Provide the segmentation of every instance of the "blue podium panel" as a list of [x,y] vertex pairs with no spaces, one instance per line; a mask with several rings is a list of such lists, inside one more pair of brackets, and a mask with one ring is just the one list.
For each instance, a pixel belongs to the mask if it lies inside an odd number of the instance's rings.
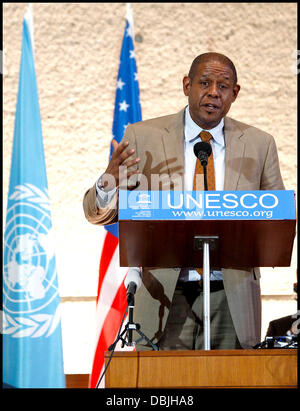
[[272,191],[132,191],[120,190],[119,197],[119,220],[228,220],[278,220],[295,219],[295,204],[294,191],[290,190]]
[[168,267],[202,267],[203,252],[196,244],[196,239],[200,236],[211,236],[218,237],[216,249],[210,251],[210,262],[212,268],[235,268],[259,266],[289,266],[290,262],[295,234],[295,196],[293,190],[271,191],[133,191],[119,190],[119,222],[120,266]]

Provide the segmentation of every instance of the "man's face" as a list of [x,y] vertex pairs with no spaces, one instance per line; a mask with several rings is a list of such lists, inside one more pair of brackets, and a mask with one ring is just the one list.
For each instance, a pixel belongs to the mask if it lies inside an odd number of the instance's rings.
[[211,129],[218,125],[221,120],[228,112],[232,104],[235,100],[240,89],[238,84],[234,85],[233,73],[229,66],[217,60],[212,60],[198,64],[193,80],[186,76],[183,78],[183,87],[184,93],[188,98],[189,108],[192,119],[203,129]]

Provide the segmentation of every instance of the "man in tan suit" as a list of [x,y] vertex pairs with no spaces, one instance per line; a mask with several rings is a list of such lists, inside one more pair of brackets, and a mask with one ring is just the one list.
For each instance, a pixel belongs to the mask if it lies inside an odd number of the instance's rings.
[[[188,106],[176,114],[136,123],[127,127],[123,140],[119,145],[113,141],[113,153],[105,174],[84,195],[84,210],[87,220],[94,224],[105,225],[118,222],[118,190],[124,186],[141,190],[156,189],[192,190],[196,157],[192,153],[193,145],[200,140],[199,133],[203,130],[209,131],[213,137],[211,144],[214,158],[216,190],[284,190],[280,171],[276,145],[272,136],[256,128],[234,120],[226,116],[240,89],[234,65],[226,56],[216,53],[206,53],[197,57],[193,62],[188,75],[183,78],[183,90],[188,99]],[[135,320],[150,340],[162,349],[203,349],[203,314],[202,310],[203,292],[201,278],[194,267],[153,269],[142,267],[142,286],[137,292],[135,300]],[[211,349],[251,348],[261,340],[261,304],[259,278],[259,268],[241,266],[241,269],[222,269],[211,272]],[[152,349],[144,341],[136,349]]]

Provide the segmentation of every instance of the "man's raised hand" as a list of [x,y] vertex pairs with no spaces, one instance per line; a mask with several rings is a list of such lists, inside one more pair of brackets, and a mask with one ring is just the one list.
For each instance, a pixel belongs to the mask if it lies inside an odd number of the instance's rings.
[[116,140],[112,140],[113,151],[107,168],[105,172],[102,177],[102,183],[104,191],[110,191],[116,187],[120,186],[120,182],[124,183],[124,181],[129,179],[132,175],[140,173],[138,169],[128,172],[128,168],[132,167],[140,162],[140,158],[132,158],[133,154],[136,153],[134,149],[127,150],[129,143],[128,141],[124,141],[119,144]]

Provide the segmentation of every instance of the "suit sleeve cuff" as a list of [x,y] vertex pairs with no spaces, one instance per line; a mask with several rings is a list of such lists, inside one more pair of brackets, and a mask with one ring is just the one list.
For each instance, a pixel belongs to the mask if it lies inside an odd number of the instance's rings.
[[97,180],[96,187],[97,194],[96,197],[96,204],[99,209],[104,208],[108,206],[115,194],[117,190],[117,187],[116,187],[110,191],[106,192],[102,189],[99,186],[102,175],[101,177]]

